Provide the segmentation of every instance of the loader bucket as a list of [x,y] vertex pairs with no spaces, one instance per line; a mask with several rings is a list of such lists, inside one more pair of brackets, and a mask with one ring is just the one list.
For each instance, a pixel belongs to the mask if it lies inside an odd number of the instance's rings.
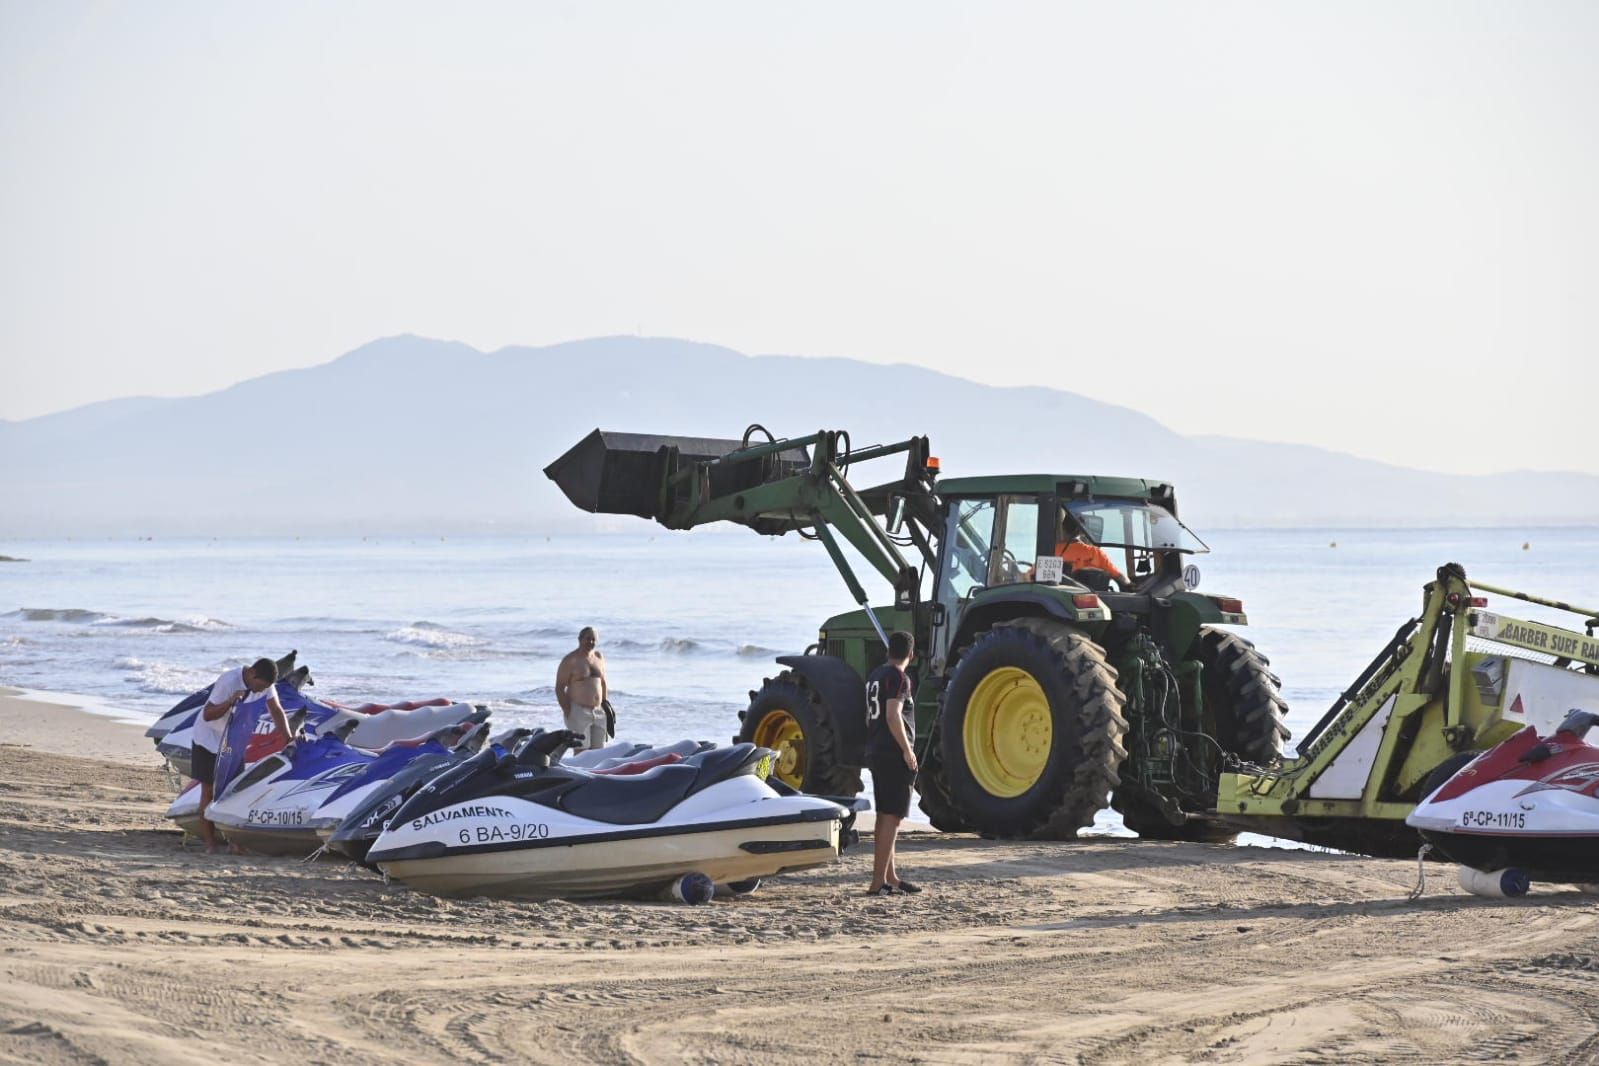
[[[596,429],[543,470],[575,506],[593,513],[634,515],[659,520],[665,482],[672,472],[690,464],[719,458],[746,446],[741,441],[625,433]],[[737,492],[777,477],[788,476],[809,465],[809,458],[803,449],[791,449],[775,455],[712,469],[711,495]]]

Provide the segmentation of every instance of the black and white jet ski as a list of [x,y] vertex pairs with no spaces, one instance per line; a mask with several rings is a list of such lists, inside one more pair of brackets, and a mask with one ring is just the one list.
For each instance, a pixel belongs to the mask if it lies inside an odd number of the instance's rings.
[[1533,880],[1561,883],[1599,883],[1599,749],[1585,742],[1588,731],[1599,722],[1599,714],[1573,709],[1553,734],[1541,739],[1530,726],[1475,758],[1429,794],[1407,818],[1407,823],[1420,831],[1424,839],[1450,860],[1486,873],[1517,869]]
[[561,759],[576,735],[560,731],[536,734],[515,753],[495,744],[427,784],[398,810],[369,852],[366,861],[414,888],[440,895],[569,898],[656,893],[686,874],[700,873],[717,885],[734,884],[824,864],[836,858],[843,842],[852,838],[853,811],[830,800],[795,793],[781,794],[766,782],[775,755],[748,742],[587,770]]
[[[459,746],[445,755],[420,756],[377,788],[367,791],[360,803],[350,805],[334,828],[320,829],[330,850],[364,863],[370,847],[383,831],[399,807],[424,785],[444,771],[464,761],[477,752]],[[588,769],[606,769],[631,763],[643,769],[654,760],[673,754],[680,758],[713,745],[708,742],[684,741],[657,748],[641,743],[619,742],[566,758],[565,765],[576,765]],[[493,737],[492,742],[511,752],[516,752],[535,731],[528,728],[518,728]],[[317,813],[319,818],[338,802],[337,795]]]
[[[424,785],[443,772],[473,756],[483,747],[486,725],[479,725],[450,748],[430,743],[380,781],[351,782],[347,792],[337,792],[315,813],[313,826],[329,851],[364,863],[368,851],[399,807]],[[495,736],[491,742],[513,749],[533,731],[520,727]],[[376,778],[376,771],[368,771],[368,778]]]

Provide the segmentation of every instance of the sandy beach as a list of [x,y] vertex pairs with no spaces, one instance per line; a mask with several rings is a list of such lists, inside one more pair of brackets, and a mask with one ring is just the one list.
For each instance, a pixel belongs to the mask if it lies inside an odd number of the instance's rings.
[[904,842],[902,864],[929,888],[921,897],[864,898],[868,852],[857,848],[835,867],[776,880],[753,897],[703,906],[438,901],[341,863],[205,855],[186,849],[161,817],[171,786],[138,728],[57,705],[0,698],[0,1059],[23,1062],[395,1062],[442,1061],[812,1063],[847,1062],[1595,1062],[1599,1053],[1599,900],[1547,887],[1522,902],[1494,902],[1460,894],[1447,867],[1431,866],[1426,897],[1407,903],[1416,864],[1293,851],[1102,840],[1071,845],[1032,845],[924,833]]

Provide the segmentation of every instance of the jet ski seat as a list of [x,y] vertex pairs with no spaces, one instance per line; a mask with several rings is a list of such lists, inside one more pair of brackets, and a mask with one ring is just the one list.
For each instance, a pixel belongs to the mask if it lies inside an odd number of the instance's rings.
[[655,822],[690,793],[699,774],[699,768],[687,765],[687,761],[657,766],[639,775],[623,776],[602,776],[589,774],[576,786],[551,799],[555,805],[577,816],[611,824],[647,824]]
[[594,775],[615,776],[639,775],[657,766],[673,764],[682,761],[682,756],[674,752],[668,752],[655,757],[624,763],[620,765],[596,768],[591,771]]
[[750,742],[742,742],[726,748],[715,748],[700,752],[685,759],[682,763],[697,767],[698,775],[691,789],[690,794],[725,780],[745,774],[753,774],[759,765],[763,750]]

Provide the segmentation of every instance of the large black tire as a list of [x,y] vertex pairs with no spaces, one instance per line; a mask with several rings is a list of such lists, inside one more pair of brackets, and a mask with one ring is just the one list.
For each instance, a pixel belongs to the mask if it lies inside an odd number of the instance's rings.
[[1270,661],[1249,641],[1227,630],[1203,627],[1198,642],[1199,658],[1204,668],[1204,698],[1215,719],[1219,738],[1225,750],[1255,765],[1270,769],[1281,762],[1285,742],[1292,736],[1285,722],[1289,707],[1280,692],[1280,679],[1270,671]]
[[737,739],[767,746],[778,752],[778,765],[774,773],[783,781],[803,791],[820,795],[854,796],[862,790],[860,769],[843,766],[839,761],[834,712],[799,674],[786,670],[776,678],[765,679],[761,690],[752,691],[750,707],[741,713],[742,723]]
[[[1116,686],[1116,674],[1097,645],[1084,634],[1052,619],[1022,618],[996,624],[962,650],[946,694],[940,727],[942,760],[951,797],[965,821],[982,834],[1008,838],[1073,839],[1080,829],[1091,824],[1119,780],[1118,770],[1126,754],[1121,742],[1125,733],[1124,696]],[[974,740],[983,745],[985,721],[991,729],[1000,712],[971,705],[979,685],[1003,671],[1020,670],[1038,686],[1047,705],[1050,744],[1031,783],[1012,795],[997,794],[982,783],[982,777],[994,778],[993,758],[982,749],[971,753],[978,761],[975,770],[967,749],[967,720],[972,716]]]
[[[1269,670],[1269,660],[1248,641],[1229,631],[1207,627],[1201,630],[1196,655],[1203,667],[1203,700],[1223,749],[1247,762],[1270,769],[1281,761],[1284,742],[1292,735],[1284,722],[1288,707],[1279,692],[1280,680]],[[1120,794],[1113,801],[1127,828],[1144,838],[1222,843],[1234,841],[1239,830],[1206,817],[1196,817],[1175,827],[1159,811],[1139,796]]]
[[933,827],[943,832],[969,832],[973,828],[960,811],[949,791],[948,781],[939,751],[935,748],[927,751],[916,780],[921,809]]

